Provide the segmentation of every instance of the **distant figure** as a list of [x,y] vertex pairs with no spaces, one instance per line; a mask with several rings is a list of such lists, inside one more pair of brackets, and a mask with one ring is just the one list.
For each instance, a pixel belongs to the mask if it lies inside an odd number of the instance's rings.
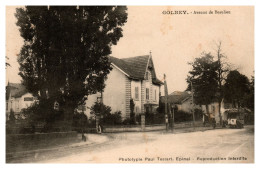
[[82,139],[85,143],[86,141],[86,135],[85,137],[84,133],[82,133]]
[[102,134],[103,130],[103,128],[99,123],[97,131],[99,134]]

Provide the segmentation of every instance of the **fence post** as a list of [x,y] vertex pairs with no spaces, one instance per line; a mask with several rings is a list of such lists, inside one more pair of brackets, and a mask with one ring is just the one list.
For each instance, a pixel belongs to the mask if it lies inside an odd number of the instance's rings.
[[141,114],[141,130],[144,131],[145,129],[145,114]]

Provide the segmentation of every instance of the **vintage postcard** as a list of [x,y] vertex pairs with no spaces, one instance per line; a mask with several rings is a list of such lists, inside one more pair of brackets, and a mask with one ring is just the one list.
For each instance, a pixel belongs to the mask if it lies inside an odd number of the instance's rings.
[[197,163],[201,164],[214,163],[244,163],[255,164],[255,138],[254,71],[254,6],[58,6],[6,6],[6,37],[5,128],[6,164],[21,163],[126,163],[130,164],[151,163]]

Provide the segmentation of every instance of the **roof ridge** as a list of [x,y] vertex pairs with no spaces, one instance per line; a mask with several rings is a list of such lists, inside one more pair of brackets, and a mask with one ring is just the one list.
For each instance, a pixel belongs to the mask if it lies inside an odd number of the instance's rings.
[[149,57],[149,55],[140,55],[142,56],[137,56],[124,58],[120,58],[123,60],[132,59],[134,59],[138,57]]

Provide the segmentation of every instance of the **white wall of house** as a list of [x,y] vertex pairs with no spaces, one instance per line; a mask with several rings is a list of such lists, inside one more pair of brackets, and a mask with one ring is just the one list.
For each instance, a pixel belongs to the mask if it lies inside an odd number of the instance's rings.
[[192,105],[192,99],[190,98],[188,99],[181,103],[183,104],[180,105],[180,109],[178,110],[186,111],[184,112],[191,113]]
[[[121,111],[122,115],[122,119],[126,117],[126,113],[125,108],[126,110],[125,101],[125,81],[127,77],[119,70],[117,68],[113,67],[112,71],[108,74],[107,79],[105,82],[105,88],[103,94],[102,92],[103,98],[103,103],[106,105],[111,107],[111,113],[113,113],[117,111]],[[99,93],[95,94],[89,95],[85,103],[86,108],[85,113],[88,117],[88,118],[92,116],[90,113],[91,111],[90,109],[92,105],[96,102],[98,97],[101,97],[101,93]]]
[[105,83],[106,85],[106,86],[103,93],[103,103],[106,105],[111,107],[112,111],[111,113],[115,112],[116,111],[121,111],[122,115],[122,119],[126,117],[126,105],[125,101],[126,95],[126,85],[125,87],[126,79],[127,77],[121,71],[116,68],[112,68],[114,69],[108,74],[108,77]]
[[[136,81],[132,80],[131,83],[131,97],[133,100],[135,104],[135,112],[136,114],[140,114],[141,112],[141,81]],[[139,94],[136,94],[136,87],[138,91],[137,93]]]
[[191,111],[192,109],[192,105],[194,109],[201,109],[201,107],[200,106],[195,104],[193,106],[192,103],[192,98],[191,97],[182,102],[181,106],[180,104],[180,109],[178,110],[182,110],[188,113],[192,113]]
[[34,99],[32,94],[30,93],[26,93],[26,94],[22,96],[20,102],[19,101],[20,106],[20,110],[24,108],[26,108],[30,106],[34,103],[35,99]]

